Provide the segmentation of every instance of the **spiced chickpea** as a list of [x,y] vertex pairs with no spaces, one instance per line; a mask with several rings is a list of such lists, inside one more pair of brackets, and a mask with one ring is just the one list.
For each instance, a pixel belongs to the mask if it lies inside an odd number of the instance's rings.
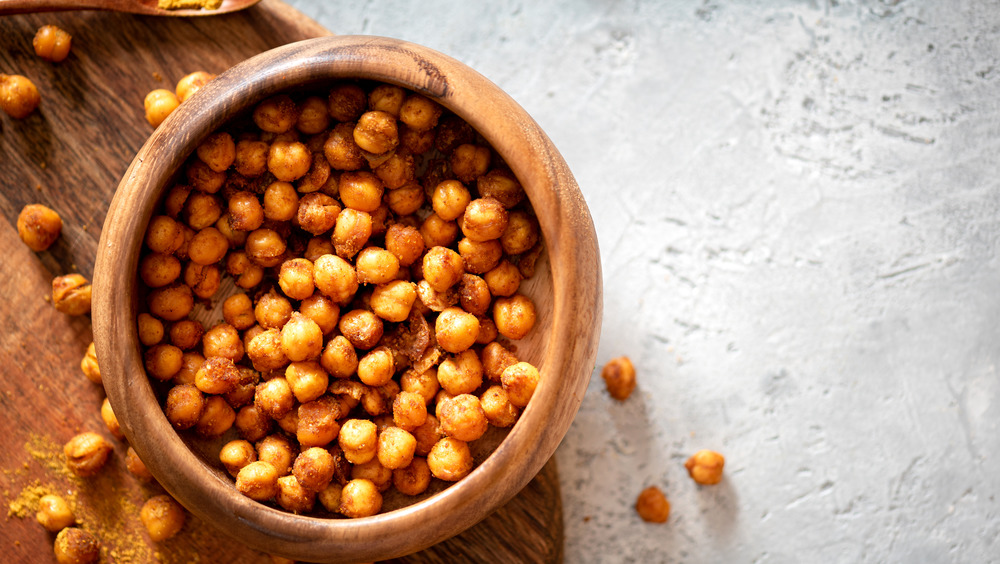
[[422,261],[422,271],[423,277],[433,289],[439,292],[444,292],[459,282],[464,274],[464,265],[461,255],[446,247],[436,246],[428,250]]
[[459,303],[464,310],[476,316],[482,316],[487,312],[492,301],[492,297],[487,284],[483,278],[472,274],[464,274],[458,286]]
[[184,283],[192,288],[192,292],[201,299],[210,299],[219,289],[221,285],[221,272],[217,265],[213,264],[207,265],[198,264],[194,262],[190,262],[185,266],[184,273]]
[[401,108],[406,98],[406,91],[402,88],[398,86],[387,84],[379,84],[372,89],[368,96],[368,109],[375,110],[388,113],[397,118]]
[[234,424],[242,437],[250,442],[258,441],[265,437],[271,430],[273,423],[271,418],[261,409],[254,404],[242,407],[238,412]]
[[355,121],[364,111],[367,104],[367,97],[364,91],[358,86],[354,84],[339,84],[331,89],[327,101],[327,110],[330,116],[335,120],[342,122]]
[[463,233],[466,237],[475,241],[484,241],[498,239],[502,236],[509,222],[508,213],[501,203],[495,199],[486,197],[476,199],[469,203],[459,223]]
[[435,335],[439,345],[445,350],[452,353],[459,353],[468,349],[474,344],[478,335],[479,327],[478,319],[473,315],[457,307],[449,307],[442,311],[438,316],[435,322]]
[[252,327],[256,322],[252,301],[247,294],[240,292],[228,297],[223,303],[222,311],[223,317],[226,323],[241,331]]
[[709,450],[700,450],[693,455],[686,461],[684,465],[692,479],[697,483],[703,485],[714,485],[719,483],[722,479],[725,460],[723,456],[717,452]]
[[[245,351],[242,341],[238,332],[235,327],[224,322],[216,325],[204,333],[202,340],[202,348],[203,354],[207,357],[223,357],[235,363],[242,359]],[[225,393],[223,392],[209,392],[212,393]]]
[[348,303],[354,296],[358,289],[358,278],[354,267],[344,259],[336,255],[323,255],[315,260],[313,274],[314,282],[317,289],[336,303],[342,305]]
[[411,431],[416,441],[415,454],[418,456],[427,456],[431,451],[434,445],[444,436],[440,430],[440,425],[438,420],[433,414],[428,414],[424,424]]
[[274,221],[286,221],[292,219],[297,212],[299,203],[299,197],[293,185],[287,182],[275,181],[267,186],[264,192],[263,201],[263,212],[266,219]]
[[177,184],[168,193],[164,201],[163,206],[167,216],[176,219],[183,210],[187,200],[193,188],[188,186]]
[[197,191],[191,193],[186,201],[184,210],[187,220],[188,226],[197,231],[204,229],[213,225],[221,218],[223,209],[219,198],[212,194]]
[[318,362],[312,361],[300,361],[291,363],[285,370],[285,378],[297,401],[303,404],[315,400],[324,394],[328,385],[328,375]]
[[164,89],[155,89],[146,95],[144,102],[145,118],[150,125],[155,128],[159,126],[179,105],[180,101],[174,92]]
[[196,430],[200,435],[208,437],[216,437],[220,436],[230,429],[234,423],[236,414],[235,411],[222,396],[210,396],[206,398],[204,407],[201,416],[195,426]]
[[180,276],[181,270],[181,263],[175,256],[158,253],[152,253],[145,256],[140,262],[139,271],[140,277],[147,287],[156,288],[164,286],[173,282]]
[[470,394],[459,394],[443,402],[440,409],[439,419],[442,432],[449,436],[466,442],[470,442],[482,437],[488,428],[488,423],[486,415],[481,405],[478,397]]
[[458,146],[465,143],[471,143],[474,136],[474,132],[471,126],[463,119],[451,113],[447,113],[440,118],[438,124],[434,129],[435,133],[434,145],[442,154],[449,154]]
[[443,389],[440,389],[436,395],[433,401],[435,405],[435,416],[440,422],[442,408],[445,402],[450,399],[454,397],[454,396]]
[[274,328],[279,329],[285,325],[292,315],[293,309],[290,302],[273,289],[259,298],[254,311],[257,322],[266,329]]
[[85,277],[79,274],[74,273],[57,277],[52,280],[52,292],[51,301],[56,310],[67,315],[85,315],[91,311],[91,301],[92,287]]
[[378,435],[377,461],[385,468],[392,470],[408,466],[412,461],[417,440],[407,431],[399,427],[391,426]]
[[327,232],[334,227],[341,212],[341,208],[335,199],[328,195],[320,193],[310,193],[302,197],[298,206],[294,221],[301,229],[314,235],[319,235]]
[[339,307],[328,297],[318,292],[316,292],[300,301],[299,311],[318,325],[322,333],[326,335],[335,329],[339,320]]
[[183,351],[179,348],[173,345],[161,343],[153,346],[146,351],[144,355],[144,365],[146,370],[149,375],[159,380],[164,381],[171,379],[180,369],[182,365]]
[[469,190],[460,182],[456,180],[447,180],[438,184],[434,189],[431,199],[433,209],[436,214],[443,219],[449,221],[455,220],[461,215],[472,200]]
[[234,388],[222,396],[229,405],[234,409],[238,409],[248,404],[252,403],[254,399],[256,386],[260,380],[260,373],[251,368],[243,366],[236,366],[240,376],[239,380]]
[[294,258],[286,261],[282,263],[278,279],[279,285],[286,296],[296,300],[303,300],[311,296],[314,292],[313,273],[313,263],[306,259],[302,258]]
[[273,434],[265,437],[256,444],[258,460],[269,462],[277,471],[279,476],[284,476],[290,474],[294,460],[298,453],[297,448],[284,436],[280,434]]
[[384,197],[386,203],[390,209],[394,213],[400,216],[404,216],[412,214],[418,211],[423,205],[426,197],[424,189],[418,184],[414,182],[410,182],[397,189],[390,190]]
[[241,231],[252,231],[260,227],[264,220],[264,209],[256,195],[245,191],[241,191],[233,194],[229,197],[228,206],[229,224],[233,230]]
[[130,446],[127,450],[125,460],[125,467],[130,473],[142,482],[148,483],[153,481],[153,477],[144,463],[138,456],[134,449]]
[[376,486],[368,479],[354,479],[344,485],[341,491],[339,512],[349,518],[360,518],[377,514],[382,508],[382,497]]
[[354,122],[346,122],[335,125],[330,132],[323,146],[323,153],[331,167],[338,170],[350,171],[362,168],[365,164],[361,149],[355,141],[353,132],[355,127]]
[[61,496],[49,494],[41,497],[36,515],[36,520],[47,530],[51,532],[57,532],[74,524],[76,520],[73,512],[70,506]]
[[496,199],[507,209],[513,208],[524,199],[525,194],[521,185],[516,178],[508,169],[493,169],[484,175],[477,178],[477,188],[481,197],[488,197]]
[[279,419],[293,409],[295,400],[294,395],[288,382],[284,377],[276,377],[261,383],[257,385],[255,395],[254,403],[265,413],[274,419]]
[[143,313],[138,316],[137,323],[138,329],[137,333],[140,341],[144,346],[151,346],[158,343],[163,339],[164,333],[164,328],[162,323],[158,319],[147,313]]
[[318,358],[322,352],[323,344],[323,332],[314,321],[298,312],[293,312],[289,320],[281,329],[281,345],[286,357],[293,362]]
[[385,284],[395,279],[399,271],[399,261],[390,251],[377,247],[366,247],[357,256],[355,265],[359,283],[368,284]]
[[366,212],[348,208],[344,208],[337,217],[332,239],[337,255],[344,258],[352,257],[363,248],[371,235],[373,227],[371,215]]
[[236,386],[240,379],[239,371],[231,359],[218,356],[209,356],[196,371],[195,378],[195,386],[202,392],[209,394],[223,394],[231,390]]
[[295,478],[304,489],[311,492],[317,493],[325,489],[330,483],[334,474],[334,458],[326,449],[318,447],[311,447],[300,453],[294,461],[292,473]]
[[495,301],[493,309],[493,316],[498,332],[505,337],[515,340],[523,338],[534,326],[536,319],[536,309],[531,299],[521,294],[517,294],[509,298],[499,298]]
[[180,370],[174,375],[172,380],[174,384],[193,384],[194,386],[197,372],[205,361],[205,357],[198,352],[188,351],[182,355],[181,366]]
[[503,428],[511,426],[515,423],[519,413],[518,408],[511,404],[507,393],[501,385],[492,385],[480,397],[480,403],[487,419],[490,424],[496,427]]
[[200,159],[195,159],[186,166],[185,175],[188,182],[192,187],[199,191],[209,194],[214,194],[218,192],[226,182],[226,174],[222,172],[218,172],[209,167],[209,165]]
[[220,450],[219,457],[220,461],[231,475],[235,478],[244,467],[257,460],[257,454],[252,444],[246,440],[239,439],[231,441],[224,445]]
[[[429,404],[434,398],[439,390],[440,386],[437,377],[437,369],[433,367],[424,371],[412,370],[406,371],[400,380],[401,389],[405,392],[413,392],[420,395],[425,405]],[[405,428],[408,426],[397,423],[396,424]]]
[[277,141],[269,147],[267,163],[267,170],[280,181],[290,182],[306,175],[312,165],[312,154],[302,142],[293,142]]
[[277,481],[278,487],[278,491],[275,497],[277,504],[283,508],[294,513],[305,513],[311,511],[314,505],[315,499],[315,493],[305,489],[299,481],[292,475],[279,477]]
[[231,135],[224,132],[219,132],[211,135],[204,140],[197,148],[196,153],[199,159],[207,165],[212,170],[216,172],[224,172],[235,162],[236,154],[236,145]]
[[257,501],[268,501],[274,498],[278,491],[278,486],[277,482],[280,475],[274,465],[269,462],[259,460],[248,464],[239,471],[236,481],[236,487],[239,492],[248,497]]
[[421,131],[412,128],[404,124],[399,128],[400,144],[400,148],[405,150],[414,155],[422,155],[433,148],[436,131],[434,128]]
[[175,321],[185,318],[193,308],[194,303],[191,288],[183,284],[172,284],[151,291],[147,298],[150,313],[159,318],[169,321]]
[[438,120],[442,113],[442,109],[440,105],[419,94],[409,94],[403,103],[398,114],[399,120],[409,127],[419,131],[425,131],[430,129],[437,125]]
[[414,457],[409,465],[405,467],[393,470],[393,484],[397,490],[406,495],[415,496],[419,495],[426,491],[430,484],[431,478],[431,473],[425,458]]
[[601,375],[605,382],[606,387],[610,395],[616,400],[623,401],[629,397],[636,385],[636,373],[633,365],[628,357],[623,356],[611,360],[602,368]]
[[326,510],[332,513],[336,513],[339,512],[341,493],[343,487],[340,483],[333,481],[323,490],[317,493],[317,498]]
[[419,229],[420,233],[424,240],[425,246],[429,248],[436,246],[448,247],[457,239],[459,231],[458,224],[454,221],[448,221],[441,218],[436,213],[432,213],[424,220]]
[[[88,380],[95,384],[102,384],[102,378],[96,355],[96,349],[95,345],[92,341],[88,346],[84,356],[81,361],[81,369]],[[162,323],[160,326],[162,332]],[[143,332],[140,329],[140,334]],[[139,341],[142,341],[141,336]]]
[[416,298],[416,286],[411,282],[396,280],[379,285],[373,290],[370,301],[370,305],[374,313],[384,320],[392,322],[403,322],[409,317],[411,309]]
[[303,257],[312,262],[314,262],[321,256],[325,254],[334,254],[335,250],[332,241],[327,237],[317,236],[309,239]]
[[471,471],[473,462],[471,453],[466,442],[450,437],[444,437],[434,444],[426,459],[430,470],[433,476],[444,481],[457,481],[466,476]]
[[252,338],[246,348],[246,352],[254,368],[262,372],[280,369],[288,364],[289,360],[285,354],[281,344],[281,331],[275,328],[270,328],[261,332]]
[[451,357],[446,358],[439,366],[437,372],[438,381],[441,387],[453,395],[468,394],[479,388],[483,380],[483,366],[478,356],[474,350],[469,349]]
[[180,531],[184,524],[186,515],[182,506],[168,495],[157,495],[147,500],[140,511],[140,519],[143,523],[151,540],[155,542],[161,542],[174,536]]
[[320,358],[320,363],[330,374],[336,378],[348,378],[356,371],[359,361],[354,347],[348,339],[341,334],[328,341]]
[[41,204],[30,204],[23,207],[18,216],[16,224],[19,237],[32,250],[38,252],[46,250],[54,243],[61,233],[62,221],[59,215],[53,210]]
[[99,434],[92,432],[85,432],[75,436],[66,443],[63,450],[65,457],[66,467],[74,474],[81,477],[90,477],[96,475],[103,467],[112,450],[112,446]]
[[370,213],[374,211],[381,205],[384,188],[382,182],[374,173],[363,171],[345,172],[340,176],[338,184],[339,188],[339,197],[346,207],[357,210]]
[[496,382],[500,382],[504,370],[518,362],[517,357],[507,349],[499,342],[493,342],[486,345],[481,352],[481,359],[485,374],[489,380]]
[[380,493],[386,491],[391,487],[392,471],[381,464],[376,457],[367,462],[354,465],[351,469],[350,476],[352,480],[363,479],[371,481]]
[[635,505],[635,510],[644,521],[656,523],[663,523],[668,520],[670,511],[670,504],[660,489],[655,486],[649,486],[641,492],[637,498]]
[[360,359],[357,370],[358,377],[365,384],[369,386],[383,386],[389,382],[394,374],[395,368],[392,352],[386,346],[381,346],[371,351]]
[[315,135],[327,129],[330,121],[330,115],[327,108],[327,104],[322,98],[315,96],[310,96],[301,102],[298,107],[298,117],[295,126],[298,131],[307,135]]
[[222,233],[214,227],[207,227],[196,233],[189,246],[188,255],[191,261],[200,265],[208,265],[216,263],[222,260],[225,256],[229,249],[229,245],[228,241]]
[[187,74],[179,80],[176,85],[175,90],[176,95],[182,103],[189,98],[206,84],[215,78],[215,75],[204,71],[197,71]]
[[383,324],[380,318],[370,311],[366,310],[356,309],[343,314],[339,320],[338,327],[341,332],[356,349],[368,350],[375,346],[383,335]]
[[316,446],[325,446],[337,438],[340,428],[338,420],[342,413],[339,400],[329,395],[323,395],[315,400],[303,403],[298,407],[298,426],[296,430],[296,437],[300,445],[305,448]]
[[296,124],[298,117],[298,109],[291,97],[282,94],[265,100],[258,104],[253,113],[253,122],[263,131],[273,133],[283,133],[290,130]]
[[407,431],[413,431],[425,423],[427,418],[426,402],[423,396],[418,391],[403,391],[397,394],[393,402],[393,420],[396,426]]
[[246,290],[257,286],[263,279],[263,268],[253,262],[245,252],[241,251],[236,251],[231,253],[227,256],[226,263],[226,270],[230,275],[234,277],[236,286]]
[[176,429],[181,430],[193,427],[199,420],[204,407],[205,401],[201,391],[193,385],[187,384],[180,384],[172,387],[167,394],[164,410],[167,418]]
[[8,75],[0,73],[0,105],[5,113],[16,119],[23,119],[36,109],[40,101],[40,94],[34,83],[29,79],[20,75]]
[[170,254],[174,252],[183,244],[184,238],[183,231],[180,224],[170,217],[161,215],[153,217],[148,225],[145,237],[145,243],[148,248],[155,253]]
[[484,146],[471,144],[462,144],[455,148],[451,155],[449,160],[453,174],[461,181],[468,183],[476,180],[487,172],[490,164],[491,152],[489,148]]
[[493,269],[499,264],[504,252],[501,244],[499,240],[479,241],[474,241],[468,238],[462,238],[458,244],[458,250],[464,262],[465,271],[476,274],[483,274]]
[[416,166],[416,162],[413,156],[407,150],[401,149],[396,151],[387,159],[373,170],[376,175],[381,181],[386,189],[393,190],[415,181]]
[[101,545],[97,538],[90,533],[75,527],[66,527],[59,531],[55,539],[53,547],[56,560],[59,564],[93,564],[99,562]]
[[507,297],[513,296],[519,288],[522,278],[521,274],[517,266],[513,265],[510,261],[504,259],[492,269],[485,273],[483,277],[492,296]]
[[528,404],[540,380],[540,375],[538,370],[532,364],[525,362],[519,362],[505,369],[501,376],[501,382],[508,395],[509,401],[515,406],[523,408]]
[[57,63],[62,61],[68,56],[71,46],[71,35],[64,30],[54,25],[44,25],[37,30],[32,42],[35,53],[39,57],[48,61]]
[[242,139],[236,143],[236,157],[234,163],[236,171],[241,175],[248,178],[258,177],[267,171],[267,160],[270,147],[268,143],[262,141],[249,139]]
[[108,399],[106,397],[102,403],[100,411],[101,417],[112,436],[119,440],[125,437],[121,430],[120,425]]
[[370,461],[376,456],[377,448],[377,429],[375,424],[371,421],[359,419],[349,419],[342,424],[338,437],[338,443],[348,461],[354,464],[360,464]]
[[522,210],[514,210],[508,214],[508,224],[500,239],[501,244],[504,252],[510,255],[517,255],[528,251],[537,244],[539,236],[539,228],[534,217]]
[[423,238],[415,227],[393,224],[388,229],[385,235],[386,250],[392,253],[397,259],[401,267],[407,267],[411,265],[423,254],[424,248],[424,243]]

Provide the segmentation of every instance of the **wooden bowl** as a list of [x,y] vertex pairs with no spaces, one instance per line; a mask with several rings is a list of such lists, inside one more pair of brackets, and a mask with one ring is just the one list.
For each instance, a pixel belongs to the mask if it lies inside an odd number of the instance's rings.
[[[94,278],[93,319],[94,336],[106,391],[126,437],[163,487],[194,514],[254,549],[302,560],[336,562],[379,560],[404,555],[430,546],[471,527],[518,493],[539,471],[559,445],[581,403],[594,367],[602,310],[602,280],[597,242],[592,220],[572,173],[547,136],[515,101],[481,75],[450,57],[412,43],[376,37],[340,36],[305,41],[281,47],[252,58],[223,73],[177,109],[149,138],[129,167],[113,199],[101,236]],[[516,343],[518,356],[537,365],[543,381],[514,427],[476,450],[477,467],[466,478],[420,500],[367,518],[349,520],[300,516],[266,506],[239,494],[216,458],[200,453],[175,431],[165,417],[144,370],[136,326],[139,298],[137,266],[146,226],[181,167],[203,138],[270,95],[293,89],[320,88],[336,80],[351,77],[394,83],[429,96],[473,125],[504,159],[520,180],[538,217],[546,250],[536,275],[521,286],[535,300],[539,318],[530,336]]]

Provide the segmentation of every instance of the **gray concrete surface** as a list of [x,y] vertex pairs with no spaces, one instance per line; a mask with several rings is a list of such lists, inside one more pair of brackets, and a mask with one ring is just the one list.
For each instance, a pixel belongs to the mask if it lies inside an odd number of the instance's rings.
[[[581,410],[558,453],[566,519],[566,562],[984,562],[1000,560],[1000,400],[1000,261],[997,257],[1000,203],[1000,6],[987,1],[659,2],[572,1],[548,2],[360,2],[295,0],[290,3],[336,32],[388,35],[426,44],[470,64],[504,88],[542,124],[570,163],[591,207],[601,243],[605,285],[605,319],[598,363],[625,353],[638,365],[640,387],[624,405],[611,401],[596,373]],[[701,447],[718,450],[727,457],[726,478],[716,487],[696,487],[681,464]],[[663,488],[674,507],[668,525],[645,525],[631,508],[639,491],[652,483]]]

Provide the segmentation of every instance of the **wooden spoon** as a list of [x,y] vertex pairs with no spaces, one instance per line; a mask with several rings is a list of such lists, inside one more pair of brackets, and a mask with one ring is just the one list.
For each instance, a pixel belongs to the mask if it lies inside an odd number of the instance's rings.
[[261,0],[223,0],[219,8],[213,9],[162,9],[158,7],[158,0],[0,0],[0,15],[58,11],[87,10],[103,10],[146,15],[183,17],[219,15],[244,9],[258,3]]

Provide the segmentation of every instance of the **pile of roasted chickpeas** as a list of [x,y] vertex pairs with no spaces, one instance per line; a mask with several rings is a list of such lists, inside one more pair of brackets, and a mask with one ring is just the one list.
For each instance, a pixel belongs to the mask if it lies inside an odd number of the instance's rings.
[[[394,85],[346,80],[321,93],[275,96],[256,105],[250,118],[213,133],[199,145],[148,226],[138,273],[145,287],[145,309],[136,320],[148,376],[160,383],[166,417],[176,429],[208,437],[237,437],[222,446],[218,458],[242,494],[301,514],[317,507],[351,518],[377,514],[389,487],[412,497],[426,492],[433,478],[450,482],[462,479],[474,468],[469,443],[481,438],[490,426],[510,427],[530,400],[541,376],[535,366],[518,359],[510,342],[525,337],[537,321],[534,301],[519,291],[522,280],[531,276],[542,248],[538,223],[517,178],[469,125],[428,98]],[[223,320],[207,327],[201,322],[214,307]],[[236,290],[219,292],[229,276]]]

